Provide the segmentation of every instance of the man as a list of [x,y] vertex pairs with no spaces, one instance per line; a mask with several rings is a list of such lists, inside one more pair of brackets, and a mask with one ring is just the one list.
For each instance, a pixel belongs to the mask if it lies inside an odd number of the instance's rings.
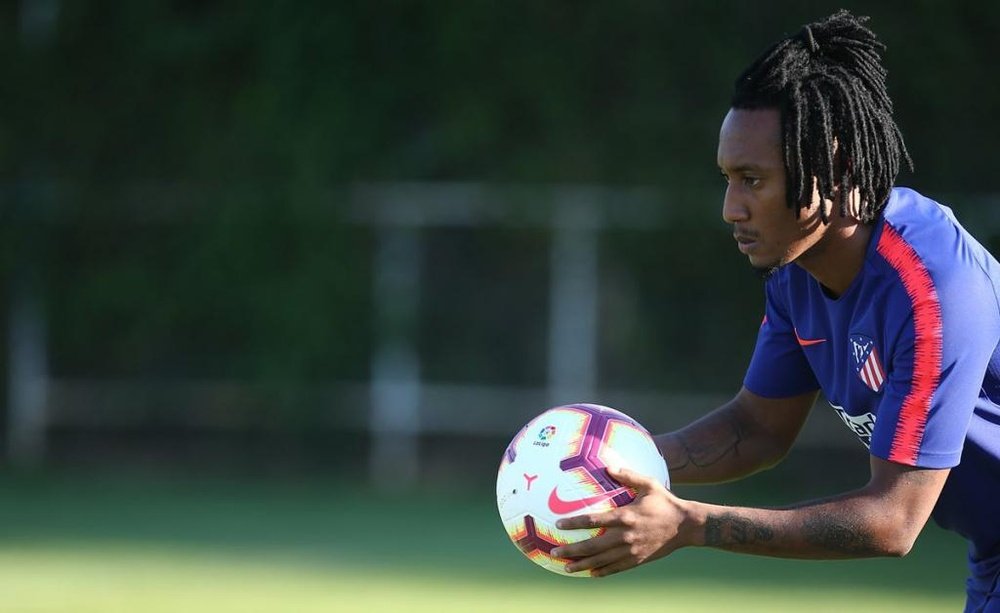
[[949,210],[909,189],[892,188],[901,162],[910,160],[893,118],[880,57],[882,46],[862,19],[842,11],[773,45],[739,77],[730,109],[719,132],[718,164],[728,183],[722,209],[740,250],[766,277],[765,316],[742,388],[730,402],[681,430],[656,437],[675,483],[719,482],[745,476],[778,463],[792,445],[820,390],[870,451],[871,481],[858,490],[781,509],[727,507],[680,499],[652,480],[621,470],[610,474],[640,492],[633,504],[612,511],[563,519],[560,528],[608,527],[602,536],[556,549],[553,554],[572,559],[568,571],[590,570],[598,576],[620,572],[687,546],[708,546],[739,552],[784,557],[821,559],[906,555],[929,517],[970,540],[967,611],[1000,611],[1000,309],[1000,264],[957,223]]

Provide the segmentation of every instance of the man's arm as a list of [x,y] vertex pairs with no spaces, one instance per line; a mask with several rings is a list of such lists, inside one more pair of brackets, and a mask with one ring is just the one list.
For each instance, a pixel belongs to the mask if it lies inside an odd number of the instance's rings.
[[787,453],[802,427],[817,395],[813,392],[789,398],[774,399],[761,397],[743,388],[732,400],[681,430],[654,437],[667,463],[672,483],[711,483],[737,479],[770,467],[779,462]]
[[577,559],[566,567],[571,572],[588,569],[596,576],[612,574],[664,556],[684,546],[707,546],[738,552],[778,557],[827,559],[906,555],[928,518],[949,474],[949,469],[919,469],[892,463],[873,457],[871,463],[871,479],[865,487],[830,499],[806,503],[783,509],[763,509],[721,506],[682,500],[651,479],[626,471],[612,473],[617,480],[638,490],[639,495],[633,503],[612,511],[560,520],[558,526],[565,529],[604,527],[608,529],[601,536],[558,548],[553,555]]
[[920,469],[893,463],[871,456],[871,481],[861,489],[823,500],[804,503],[781,509],[726,508],[714,505],[693,504],[689,519],[693,524],[696,544],[745,553],[794,558],[828,559],[885,556],[899,557],[908,553],[930,515],[949,473],[949,469]]

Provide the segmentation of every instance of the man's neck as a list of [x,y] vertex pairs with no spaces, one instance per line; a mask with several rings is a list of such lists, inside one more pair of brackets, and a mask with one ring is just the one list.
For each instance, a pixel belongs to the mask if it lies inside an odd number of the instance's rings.
[[832,226],[822,241],[813,247],[810,251],[796,260],[797,264],[812,275],[832,297],[839,297],[845,293],[862,269],[874,226],[861,223],[854,219],[835,216],[831,221]]

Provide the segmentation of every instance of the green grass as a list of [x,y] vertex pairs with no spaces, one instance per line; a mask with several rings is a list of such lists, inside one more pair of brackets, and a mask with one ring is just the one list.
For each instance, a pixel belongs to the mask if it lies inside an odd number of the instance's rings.
[[91,478],[12,479],[0,477],[0,611],[63,612],[392,611],[551,611],[554,607],[581,613],[611,609],[701,611],[960,611],[963,602],[964,546],[959,539],[929,527],[909,557],[899,560],[804,562],[749,557],[704,550],[687,550],[638,570],[602,580],[559,578],[529,563],[506,540],[490,500],[436,496],[427,491],[407,500],[364,495],[341,482],[279,483]]

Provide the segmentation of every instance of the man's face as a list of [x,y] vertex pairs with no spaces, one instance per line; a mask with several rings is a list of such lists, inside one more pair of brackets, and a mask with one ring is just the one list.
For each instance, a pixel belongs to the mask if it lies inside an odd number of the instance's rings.
[[800,217],[786,205],[786,178],[782,150],[780,115],[776,109],[743,110],[730,109],[721,127],[717,157],[719,167],[727,182],[723,206],[723,219],[733,225],[734,236],[741,252],[747,255],[753,267],[766,272],[795,261],[812,250],[825,235],[828,226],[821,222],[819,208],[821,201],[814,192],[813,204],[801,211]]

